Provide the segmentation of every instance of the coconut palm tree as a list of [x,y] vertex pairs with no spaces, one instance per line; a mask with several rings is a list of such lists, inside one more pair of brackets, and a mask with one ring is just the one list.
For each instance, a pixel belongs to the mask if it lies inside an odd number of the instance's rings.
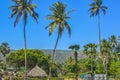
[[[67,20],[71,19],[70,18],[69,14],[74,10],[71,10],[67,12],[66,11],[66,4],[65,4],[61,2],[57,2],[55,3],[49,8],[52,13],[53,14],[48,15],[47,18],[47,19],[53,21],[45,28],[49,28],[49,36],[51,36],[51,35],[57,27],[58,30],[57,37],[55,45],[53,51],[52,60],[51,64],[53,62],[56,48],[59,40],[59,37],[60,39],[64,30],[65,27],[68,31],[70,37],[71,33],[71,29],[70,26],[67,21]],[[51,75],[51,66],[49,72],[49,78]]]
[[33,3],[29,0],[10,0],[15,3],[14,4],[13,6],[10,6],[11,11],[12,9],[12,13],[10,17],[11,18],[13,18],[15,15],[16,17],[14,24],[14,27],[16,27],[17,23],[18,23],[20,18],[22,17],[23,18],[24,28],[24,46],[25,60],[25,80],[26,80],[26,72],[27,66],[26,53],[26,48],[27,50],[26,45],[26,27],[28,15],[29,13],[31,17],[32,16],[35,21],[38,22],[38,15],[35,11],[34,8],[35,10],[36,6],[35,4],[31,4]]
[[90,59],[91,63],[91,72],[92,80],[93,80],[93,69],[94,65],[93,67],[95,61],[96,55],[96,51],[97,45],[93,43],[89,43],[85,45],[83,51],[84,54],[87,55],[88,59]]
[[10,51],[10,48],[8,43],[5,42],[1,44],[0,47],[0,51],[4,57],[5,61],[4,62],[4,66],[3,68],[5,71],[6,67],[5,69],[6,65],[6,53],[7,55]]
[[110,42],[106,41],[108,40],[103,39],[101,42],[101,48],[102,58],[104,66],[104,74],[106,74],[106,80],[108,80],[107,73],[107,67],[110,59],[110,55],[111,47]]
[[75,80],[78,80],[78,63],[77,65],[78,61],[78,51],[80,48],[80,46],[78,45],[72,45],[68,47],[70,48],[68,49],[72,49],[74,52],[75,64],[76,67],[75,70],[76,68],[75,73]]
[[93,4],[92,2],[90,5],[91,8],[89,10],[91,15],[89,16],[91,17],[98,16],[98,32],[99,46],[99,50],[101,54],[100,44],[101,40],[101,36],[100,23],[100,11],[102,11],[105,15],[106,13],[107,7],[102,5],[102,0],[93,0]]

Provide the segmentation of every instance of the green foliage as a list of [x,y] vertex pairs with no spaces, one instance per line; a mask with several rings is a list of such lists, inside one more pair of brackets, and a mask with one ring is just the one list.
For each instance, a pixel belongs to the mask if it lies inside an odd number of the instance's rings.
[[[39,50],[35,49],[36,50],[27,50],[27,65],[28,69],[31,69],[32,68],[37,64],[41,67],[47,72],[48,72],[49,67],[48,69],[49,65],[49,57],[43,54],[43,52]],[[24,57],[25,53],[24,55],[24,50],[22,49],[20,50],[19,50],[15,52],[11,52],[7,57],[7,62],[9,65],[10,66],[14,66],[15,68],[22,67],[26,64],[24,64],[25,58]]]
[[116,61],[112,61],[109,66],[109,72],[108,70],[110,76],[111,75],[112,75],[120,78],[120,61],[114,62]]
[[[26,80],[47,80],[47,78],[29,78]],[[63,78],[53,77],[49,78],[52,80],[63,80]],[[23,80],[23,77],[13,77],[12,80]],[[5,80],[9,80],[6,76]]]
[[[36,7],[36,5],[31,3],[29,2],[31,1],[26,0],[22,1],[24,0],[10,0],[15,3],[14,4],[13,6],[10,6],[11,11],[12,9],[12,15],[11,13],[10,18],[13,18],[15,15],[16,17],[14,24],[14,27],[16,27],[17,23],[18,23],[20,18],[22,17],[23,18],[24,26],[25,27],[27,22],[28,14],[30,14],[35,21],[38,22],[37,19],[38,21],[38,14],[34,11]],[[28,6],[28,4],[29,4],[29,5]]]
[[104,67],[103,63],[101,59],[97,60],[96,63],[95,74],[104,74]]
[[4,42],[0,45],[0,51],[3,55],[5,58],[6,54],[8,54],[10,52],[10,48],[8,43]]
[[[27,49],[27,68],[29,69],[33,68],[36,64],[44,70],[47,72],[45,73],[49,73],[50,59],[47,55],[43,55],[45,54],[40,50],[37,49],[33,50],[29,49],[28,51]],[[19,50],[15,52],[11,52],[7,57],[7,62],[9,66],[12,66],[16,68],[20,68],[25,66],[24,61],[25,61],[24,54],[25,56],[24,51],[22,48],[21,50]],[[53,63],[52,70],[52,76],[55,76],[56,78],[57,74],[57,66],[54,64]]]
[[92,17],[98,15],[100,12],[101,10],[105,15],[106,13],[107,7],[102,5],[102,0],[93,0],[93,4],[92,2],[90,5],[91,8],[89,10],[91,14],[90,17]]
[[49,35],[50,35],[54,32],[55,28],[57,28],[58,25],[58,35],[61,36],[62,36],[63,30],[64,32],[64,26],[68,31],[69,35],[71,35],[71,30],[70,26],[67,22],[68,19],[70,19],[69,14],[69,13],[73,11],[71,10],[67,12],[66,11],[66,4],[65,4],[61,2],[57,2],[55,3],[49,8],[50,10],[53,14],[48,15],[47,18],[48,19],[53,21],[45,28],[48,28],[49,26]]

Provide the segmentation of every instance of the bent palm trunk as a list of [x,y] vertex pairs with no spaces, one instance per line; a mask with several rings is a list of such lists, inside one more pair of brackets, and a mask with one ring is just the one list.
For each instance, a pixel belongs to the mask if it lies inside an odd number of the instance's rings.
[[49,73],[48,80],[50,80],[52,68],[52,64],[54,60],[55,53],[58,42],[59,38],[59,33],[57,37],[57,38],[54,49],[53,50],[52,60],[51,61]]

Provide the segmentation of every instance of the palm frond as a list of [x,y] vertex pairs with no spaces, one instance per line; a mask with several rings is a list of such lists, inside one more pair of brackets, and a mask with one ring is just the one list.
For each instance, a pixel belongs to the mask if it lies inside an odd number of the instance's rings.
[[38,23],[38,21],[39,15],[34,11],[33,10],[33,15],[32,16],[34,20]]
[[68,23],[65,21],[65,27],[67,28],[69,35],[70,37],[71,35],[71,29]]
[[[64,30],[64,27],[68,28],[66,29],[69,30],[69,34],[71,34],[70,25],[69,27],[68,23],[64,22],[69,19],[71,18],[68,16],[73,10],[71,10],[67,12],[66,11],[66,4],[64,4],[61,2],[57,2],[55,3],[51,6],[50,6],[49,10],[53,13],[49,15],[47,15],[47,19],[50,20],[54,21],[50,23],[46,28],[50,27],[49,30],[49,35],[51,35],[51,34],[58,25],[58,35],[61,37]],[[51,27],[53,27],[50,25],[53,25],[54,24],[53,30]]]
[[72,12],[76,10],[71,10],[67,12],[63,15],[66,16],[67,16]]
[[107,7],[106,6],[102,6],[101,9],[102,10],[105,15],[106,13]]
[[55,29],[57,25],[57,22],[51,22],[45,29],[49,28],[49,35],[50,37],[52,33]]
[[51,20],[55,20],[56,18],[56,16],[54,15],[47,15],[47,18],[45,19]]
[[16,8],[12,10],[12,15],[11,13],[10,18],[12,18],[17,14],[18,10]]
[[15,28],[19,20],[22,15],[22,12],[19,12],[16,18],[14,24],[14,26]]

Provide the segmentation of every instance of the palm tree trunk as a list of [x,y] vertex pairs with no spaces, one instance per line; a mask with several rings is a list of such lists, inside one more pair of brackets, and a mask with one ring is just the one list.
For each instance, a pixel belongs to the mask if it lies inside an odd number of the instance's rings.
[[24,80],[27,80],[27,62],[26,51],[27,47],[26,49],[26,27],[24,23],[24,48],[25,60],[25,76]]
[[6,71],[6,55],[4,55],[4,63],[3,70]]
[[93,80],[93,60],[92,59],[93,59],[91,55],[91,79],[92,80]]
[[75,80],[78,80],[78,66],[77,62],[78,64],[77,55],[78,55],[76,51],[75,52],[75,60],[76,64],[75,62],[76,67],[75,72]]
[[50,66],[49,73],[48,80],[50,80],[51,74],[52,62],[53,64],[55,53],[58,42],[59,38],[59,34],[58,34],[57,38],[53,51],[53,53]]
[[75,71],[75,80],[78,80],[78,66],[76,61],[76,67],[77,67]]
[[106,79],[105,77],[104,80],[108,80],[107,71],[107,63],[105,63],[104,66],[104,74],[106,75]]
[[101,35],[100,22],[100,13],[98,13],[98,32],[99,44],[99,51],[101,56],[101,46],[100,48],[101,40]]

